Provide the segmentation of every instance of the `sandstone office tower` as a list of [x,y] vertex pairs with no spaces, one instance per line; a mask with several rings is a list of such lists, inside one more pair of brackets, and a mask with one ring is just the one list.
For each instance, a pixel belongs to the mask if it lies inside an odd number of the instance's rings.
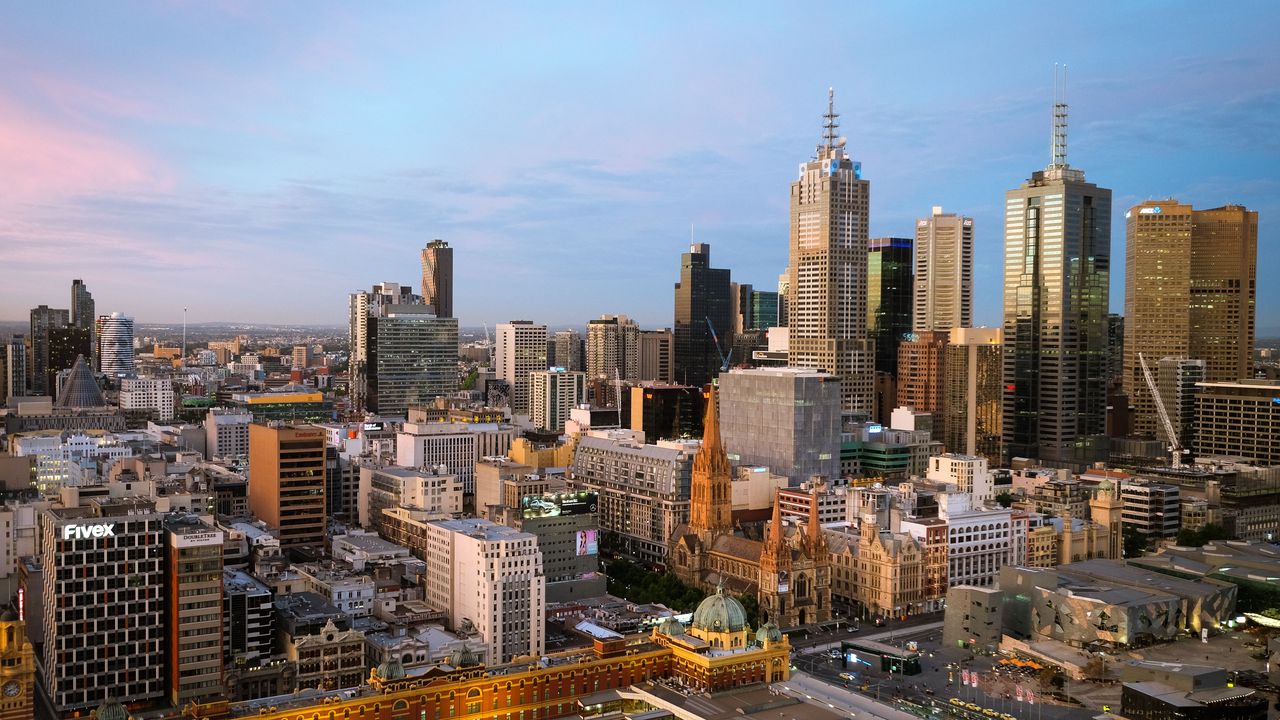
[[1030,180],[1006,194],[1004,299],[1003,428],[1005,456],[1035,459],[1049,466],[1081,466],[1108,456],[1105,436],[1111,201],[1111,191],[1086,182],[1084,172],[1066,164],[1066,104],[1054,105],[1055,123],[1052,162],[1045,170],[1033,172]]
[[817,148],[815,158],[800,165],[798,180],[791,185],[789,293],[788,323],[790,339],[789,366],[819,368],[840,377],[842,408],[870,415],[873,409],[874,350],[866,326],[869,182],[861,178],[861,165],[847,157],[843,139],[836,136],[838,114],[834,113],[831,92],[825,117],[823,141]]
[[[1134,406],[1134,433],[1163,437],[1153,401],[1144,381],[1138,356],[1141,352],[1153,374],[1160,375],[1165,369],[1164,358],[1181,358],[1205,361],[1204,381],[1228,382],[1250,377],[1255,328],[1257,232],[1258,213],[1233,205],[1200,211],[1174,200],[1142,203],[1126,212],[1127,225],[1124,356],[1123,361],[1124,390]],[[1161,385],[1174,378],[1157,377]]]

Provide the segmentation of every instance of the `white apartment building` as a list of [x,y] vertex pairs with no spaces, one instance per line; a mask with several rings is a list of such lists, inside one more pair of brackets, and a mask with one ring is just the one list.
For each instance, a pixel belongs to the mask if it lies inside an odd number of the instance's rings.
[[510,387],[510,407],[513,415],[529,415],[529,373],[547,370],[547,326],[535,325],[532,321],[516,320],[496,325],[495,367],[497,378],[506,381]]
[[369,575],[359,574],[340,567],[327,567],[320,564],[312,563],[292,565],[303,583],[303,589],[323,596],[338,609],[354,618],[369,617],[372,613],[376,588],[373,578]]
[[420,469],[395,466],[379,466],[370,462],[359,465],[359,491],[357,495],[357,511],[360,525],[368,530],[379,527],[384,509],[401,507],[426,512],[441,518],[460,515],[463,510],[463,486],[458,476],[444,470],[442,466],[432,467],[428,465]]
[[542,555],[535,535],[484,520],[472,518],[427,523],[428,542],[426,582],[426,600],[433,607],[446,609],[453,632],[473,627],[482,637],[490,659],[496,664],[505,663],[519,656],[540,657],[545,651],[545,580]]
[[446,472],[456,474],[461,482],[465,493],[473,494],[475,490],[474,481],[475,466],[477,459],[477,434],[468,425],[452,423],[405,423],[396,438],[396,465],[408,468],[438,468],[443,465]]
[[845,488],[833,488],[826,485],[816,486],[811,483],[803,483],[800,488],[784,489],[778,491],[778,501],[783,519],[793,519],[803,523],[808,521],[811,509],[816,502],[819,523],[823,524],[847,522],[848,518],[849,497]]
[[11,454],[19,456],[36,456],[36,486],[42,493],[55,492],[62,486],[79,482],[82,474],[79,470],[79,463],[93,463],[100,458],[112,459],[133,456],[135,447],[125,442],[126,437],[100,430],[65,431],[53,430],[40,430],[11,435],[9,441]]
[[587,400],[586,373],[554,368],[550,370],[532,372],[529,376],[530,388],[530,419],[535,427],[556,432],[563,432],[572,409]]
[[156,419],[160,422],[170,422],[175,416],[175,395],[173,383],[170,379],[150,378],[122,379],[119,396],[119,405],[122,411],[151,411],[156,413]]
[[248,412],[233,410],[211,409],[207,414],[205,424],[207,457],[212,458],[228,458],[247,457],[249,449],[249,426],[252,422],[252,415]]
[[[1004,508],[973,508],[968,493],[938,493],[939,517],[947,523],[948,539],[948,586],[965,585],[991,587],[996,584],[1000,568],[1011,563],[1013,548],[1012,511]],[[903,525],[905,531],[907,524],[904,520]]]
[[927,478],[933,482],[954,484],[959,491],[973,496],[973,506],[981,506],[994,503],[994,479],[988,467],[988,460],[984,457],[948,453],[930,458]]

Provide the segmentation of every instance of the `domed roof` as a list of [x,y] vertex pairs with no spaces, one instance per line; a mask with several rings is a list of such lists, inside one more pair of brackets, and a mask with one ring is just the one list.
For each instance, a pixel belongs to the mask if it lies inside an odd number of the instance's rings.
[[724,595],[722,587],[718,587],[716,593],[708,597],[701,602],[695,611],[692,620],[692,626],[697,629],[714,632],[734,632],[741,631],[746,625],[746,613],[741,603],[733,597]]
[[660,621],[657,628],[660,633],[670,636],[677,636],[685,633],[685,628],[681,622],[673,616],[668,616]]
[[384,681],[403,679],[406,675],[405,669],[402,663],[398,657],[393,657],[377,666],[376,671],[378,678]]
[[1110,480],[1104,477],[1104,478],[1097,486],[1097,490],[1107,492],[1113,491],[1114,487]]
[[82,356],[78,356],[57,397],[56,406],[62,408],[73,408],[100,407],[106,405],[106,401],[90,369]]
[[129,720],[129,714],[125,707],[112,698],[109,697],[94,711],[93,716],[98,720]]
[[767,642],[779,642],[783,639],[779,627],[771,622],[767,622],[759,628],[756,634],[756,640],[761,643]]
[[464,643],[463,645],[450,653],[449,660],[449,665],[455,668],[459,668],[473,666],[481,664],[479,656]]

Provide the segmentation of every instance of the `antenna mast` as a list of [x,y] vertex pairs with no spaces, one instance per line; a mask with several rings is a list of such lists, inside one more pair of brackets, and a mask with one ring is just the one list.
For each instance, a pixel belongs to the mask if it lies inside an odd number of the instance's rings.
[[[1068,107],[1066,99],[1067,65],[1054,63],[1054,98],[1052,114],[1053,121],[1052,130],[1051,155],[1051,167],[1068,167],[1066,159],[1067,151],[1067,127]],[[1059,78],[1059,67],[1061,71]]]
[[839,125],[837,121],[839,114],[834,111],[834,91],[832,87],[828,88],[828,110],[824,116],[823,135],[823,139],[825,147],[828,151],[832,150],[836,145],[838,138],[837,132]]

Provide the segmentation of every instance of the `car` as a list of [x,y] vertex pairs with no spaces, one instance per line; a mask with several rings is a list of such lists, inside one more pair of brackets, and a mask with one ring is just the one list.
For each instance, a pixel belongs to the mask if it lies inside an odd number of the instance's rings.
[[966,703],[959,698],[954,697],[949,700],[950,704],[955,705],[961,707],[965,707]]
[[828,656],[834,659],[840,659],[842,656],[842,652],[837,649],[832,649],[828,651]]
[[1000,713],[992,708],[987,708],[982,709],[982,714],[987,717],[994,718],[999,718]]
[[847,681],[851,681],[854,679],[853,675],[847,672],[841,672],[838,677],[842,680]]
[[852,625],[848,627],[848,632],[850,633],[854,633],[859,632],[860,628],[860,627]]
[[1017,720],[1016,716],[1006,713],[1000,713],[1000,720]]
[[966,703],[965,708],[971,711],[980,713],[983,708],[975,703]]

